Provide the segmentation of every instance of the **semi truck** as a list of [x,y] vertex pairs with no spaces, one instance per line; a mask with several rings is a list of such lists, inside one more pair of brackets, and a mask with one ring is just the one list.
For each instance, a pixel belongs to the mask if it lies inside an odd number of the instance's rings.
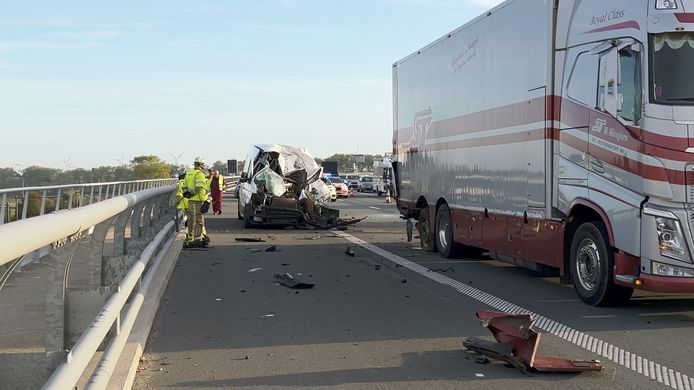
[[379,159],[375,159],[373,165],[373,191],[377,193],[379,197],[390,191],[392,186],[391,183],[393,178],[392,169],[392,165],[390,153],[387,153],[385,157]]
[[540,271],[555,272],[565,284],[572,283],[578,296],[590,305],[617,305],[629,300],[634,289],[673,293],[694,293],[694,76],[694,0],[509,0],[393,64],[393,162],[397,206],[403,218],[415,219],[422,247],[446,257],[487,252],[491,257]]

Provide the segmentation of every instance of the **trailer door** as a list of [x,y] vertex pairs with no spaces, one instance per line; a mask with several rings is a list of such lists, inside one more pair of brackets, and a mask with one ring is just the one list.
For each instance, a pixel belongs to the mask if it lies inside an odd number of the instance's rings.
[[535,89],[530,90],[528,94],[528,109],[525,114],[529,116],[524,123],[529,123],[525,137],[525,151],[527,187],[526,191],[529,208],[545,208],[546,184],[546,131],[547,127],[546,114],[546,87],[540,87]]

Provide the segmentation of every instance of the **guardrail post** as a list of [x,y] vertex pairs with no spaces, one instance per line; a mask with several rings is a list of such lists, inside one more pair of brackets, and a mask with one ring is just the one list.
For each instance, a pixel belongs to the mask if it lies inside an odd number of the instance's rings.
[[113,286],[118,284],[129,267],[134,261],[126,250],[127,245],[125,233],[128,221],[131,217],[135,218],[136,213],[133,213],[133,208],[129,208],[118,215],[113,226],[114,230],[113,251],[111,256],[106,255],[102,257],[101,272],[101,286]]
[[22,210],[22,214],[21,219],[25,219],[27,218],[28,202],[29,195],[29,191],[24,191],[24,197]]
[[149,200],[135,206],[133,210],[133,214],[130,221],[130,239],[126,244],[125,248],[126,254],[130,255],[141,252],[146,245],[144,234],[145,229],[144,226],[144,218],[143,216],[148,208]]
[[2,199],[0,206],[0,225],[4,224],[5,220],[6,211],[7,199],[7,194],[3,192]]
[[116,220],[117,216],[114,216],[95,226],[95,227],[90,239],[89,249],[88,282],[90,286],[101,286],[102,265],[104,257],[104,243],[108,232],[114,221]]

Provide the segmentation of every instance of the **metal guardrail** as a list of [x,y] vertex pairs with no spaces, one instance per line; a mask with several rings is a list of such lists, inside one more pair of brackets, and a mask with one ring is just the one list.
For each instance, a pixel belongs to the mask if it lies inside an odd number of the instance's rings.
[[[107,345],[87,388],[106,388],[111,375],[144,298],[141,293],[154,275],[147,270],[162,257],[174,240],[177,216],[173,199],[177,187],[174,180],[168,180],[169,185],[158,181],[118,183],[119,187],[107,182],[110,197],[97,202],[92,191],[99,192],[97,187],[91,187],[90,204],[0,225],[0,281],[4,279],[3,268],[11,272],[15,263],[29,256],[39,259],[35,266],[41,282],[40,289],[16,288],[7,292],[24,291],[40,303],[45,298],[45,310],[38,324],[15,323],[26,308],[40,306],[21,302],[21,297],[0,301],[0,332],[6,331],[0,338],[0,388],[27,388],[70,389],[74,387],[101,345]],[[16,336],[18,329],[43,327],[45,333],[39,335],[43,340],[42,348],[3,348],[2,341],[8,341],[5,334]],[[70,276],[71,267],[82,272],[81,283],[73,283]],[[19,275],[16,281],[36,284],[30,276]],[[71,190],[81,186],[60,186]],[[115,197],[118,191],[131,192]],[[33,191],[37,188],[26,188],[22,191]]]
[[176,183],[178,179],[155,179],[151,180],[144,180],[120,182],[94,183],[33,187],[26,187],[7,189],[0,189],[0,225],[6,223],[41,215],[51,212],[80,207],[104,200],[141,190],[169,185]]

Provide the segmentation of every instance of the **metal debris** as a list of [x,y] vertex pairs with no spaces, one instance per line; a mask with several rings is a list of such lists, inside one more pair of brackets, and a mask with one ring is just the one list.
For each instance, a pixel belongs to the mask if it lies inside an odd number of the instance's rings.
[[588,361],[563,359],[565,358],[535,356],[541,335],[532,329],[534,318],[527,314],[512,314],[482,310],[475,313],[480,320],[483,326],[488,328],[498,342],[489,341],[476,338],[468,338],[463,343],[466,348],[493,359],[504,361],[517,368],[526,375],[530,375],[534,372],[569,372],[602,371],[603,367],[597,360]]

